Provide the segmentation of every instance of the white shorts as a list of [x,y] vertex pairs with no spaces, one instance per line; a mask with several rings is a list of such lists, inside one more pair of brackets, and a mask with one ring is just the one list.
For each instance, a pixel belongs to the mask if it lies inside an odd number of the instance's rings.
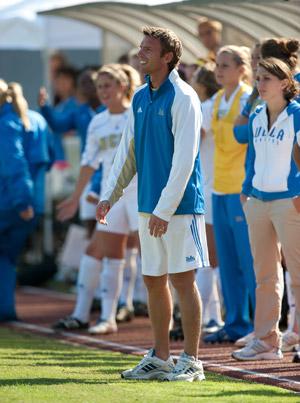
[[148,226],[150,215],[139,214],[139,234],[141,246],[142,264],[142,271],[143,275],[156,276],[161,276],[167,274],[174,274],[184,272],[198,268],[209,266],[208,251],[207,246],[204,215],[176,215],[172,217],[169,223],[167,232],[160,239],[150,235]]
[[86,199],[87,196],[91,186],[90,182],[85,188],[82,195],[80,199],[79,212],[79,216],[80,220],[96,220],[96,209],[97,205],[89,202]]
[[96,228],[97,231],[114,233],[121,234],[128,234],[138,230],[138,215],[137,196],[137,192],[136,188],[134,188],[124,192],[124,193],[120,200],[116,203],[113,206],[107,215],[107,225],[97,223]]
[[204,185],[203,191],[204,189],[205,210],[205,222],[208,224],[213,225],[212,210],[212,188],[210,184],[207,186]]

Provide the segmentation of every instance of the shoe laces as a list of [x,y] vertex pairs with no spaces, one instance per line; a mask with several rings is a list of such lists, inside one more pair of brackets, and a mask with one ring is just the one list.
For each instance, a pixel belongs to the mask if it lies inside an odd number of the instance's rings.
[[262,349],[263,346],[264,348],[264,345],[262,341],[257,338],[252,339],[249,343],[245,348],[250,349],[248,350],[253,349],[258,352]]
[[149,356],[149,351],[148,353],[144,355],[143,359],[137,364],[135,368],[138,369],[144,366],[144,365],[151,356]]
[[189,358],[184,357],[180,357],[176,364],[174,372],[176,373],[180,373],[181,372],[190,364],[190,360],[187,359]]

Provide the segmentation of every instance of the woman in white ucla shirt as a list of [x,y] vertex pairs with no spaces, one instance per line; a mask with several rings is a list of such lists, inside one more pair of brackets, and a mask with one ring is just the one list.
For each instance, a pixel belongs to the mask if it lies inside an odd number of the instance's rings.
[[[78,293],[76,306],[72,315],[56,323],[54,327],[60,329],[79,329],[88,327],[90,310],[95,291],[98,285],[100,273],[103,265],[103,271],[101,275],[102,299],[102,310],[101,317],[97,325],[88,329],[92,333],[111,333],[117,330],[115,319],[117,306],[123,275],[125,251],[129,233],[137,230],[138,226],[137,211],[137,200],[136,179],[134,179],[125,191],[125,197],[116,204],[108,218],[108,227],[98,224],[81,260],[78,278]],[[105,183],[111,168],[115,154],[128,118],[128,110],[134,90],[140,83],[138,73],[128,65],[109,64],[104,66],[99,70],[97,84],[100,101],[108,108],[93,118],[88,129],[87,141],[81,162],[81,168],[75,191],[72,196],[58,206],[58,219],[65,220],[71,218],[76,212],[81,195],[94,172],[102,160],[103,168],[102,183]]]
[[296,304],[297,318],[300,322],[300,203],[300,179],[299,172],[292,158],[292,152],[296,137],[300,130],[300,105],[292,99],[299,94],[297,84],[288,65],[276,58],[267,58],[259,63],[257,78],[257,87],[261,98],[265,101],[264,105],[258,107],[250,117],[249,126],[249,149],[246,178],[243,187],[241,198],[248,223],[251,247],[254,263],[257,285],[256,291],[255,338],[244,348],[233,353],[234,358],[240,360],[256,360],[269,359],[276,360],[282,358],[281,345],[281,336],[278,325],[281,311],[282,287],[282,275],[280,245],[281,243],[291,278],[291,284]]

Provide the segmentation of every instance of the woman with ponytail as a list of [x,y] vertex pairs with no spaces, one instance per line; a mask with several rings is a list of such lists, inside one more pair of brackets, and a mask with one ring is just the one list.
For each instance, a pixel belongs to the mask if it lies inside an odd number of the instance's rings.
[[[133,180],[126,190],[123,198],[113,208],[106,228],[98,223],[84,255],[81,259],[78,278],[78,292],[76,305],[73,313],[55,324],[56,329],[72,330],[88,328],[90,310],[94,294],[98,284],[101,270],[102,308],[102,313],[96,325],[89,328],[89,332],[93,334],[104,334],[116,332],[116,312],[118,300],[120,294],[125,263],[125,251],[129,233],[135,231],[137,237],[138,224],[137,203],[137,189],[136,180]],[[129,66],[114,64],[109,64],[102,67],[98,72],[97,87],[100,99],[107,109],[93,118],[89,126],[86,146],[82,157],[80,173],[75,190],[72,195],[58,206],[58,218],[63,221],[69,219],[76,213],[81,195],[86,185],[102,160],[103,174],[102,183],[105,183],[113,162],[115,154],[128,118],[130,102],[135,89],[140,83],[139,74]]]

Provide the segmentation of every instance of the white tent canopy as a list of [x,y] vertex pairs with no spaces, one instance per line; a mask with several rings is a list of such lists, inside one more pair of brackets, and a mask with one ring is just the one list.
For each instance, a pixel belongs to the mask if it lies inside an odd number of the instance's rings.
[[97,27],[91,25],[81,21],[72,20],[68,18],[52,16],[38,16],[36,11],[43,10],[47,10],[54,6],[69,5],[75,3],[68,0],[62,1],[49,1],[21,0],[10,0],[5,2],[1,1],[0,8],[0,49],[8,49],[41,50],[45,48],[55,48],[65,49],[80,48],[99,49],[101,45],[101,30]]
[[140,36],[140,26],[145,25],[158,25],[168,27],[178,34],[184,45],[184,59],[192,61],[201,53],[201,47],[196,36],[196,28],[198,16],[204,16],[221,21],[224,27],[224,36],[225,42],[250,45],[254,42],[265,37],[276,36],[299,37],[300,0],[283,1],[261,0],[253,2],[245,0],[192,0],[167,2],[163,1],[100,1],[83,3],[67,7],[62,7],[42,12],[43,15],[53,15],[67,17],[90,23],[101,28],[106,32],[112,33],[124,39],[132,46],[136,46]]

